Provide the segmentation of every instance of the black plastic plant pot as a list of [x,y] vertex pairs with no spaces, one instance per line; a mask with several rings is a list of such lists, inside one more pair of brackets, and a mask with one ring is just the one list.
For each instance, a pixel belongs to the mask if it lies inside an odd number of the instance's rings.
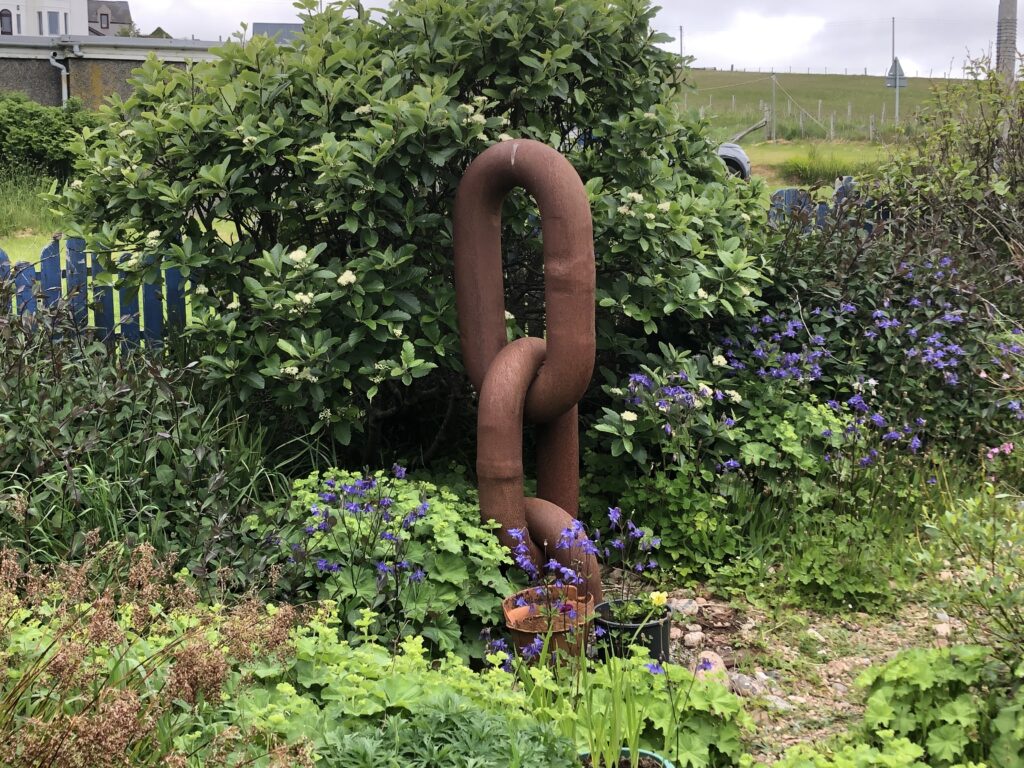
[[599,603],[595,609],[595,622],[598,647],[603,649],[605,653],[620,657],[628,657],[630,646],[635,645],[647,648],[652,659],[662,662],[669,661],[670,643],[671,612],[667,609],[662,615],[652,616],[649,620],[636,622],[619,621],[614,618],[615,611],[614,607],[640,601],[626,600],[613,600]]

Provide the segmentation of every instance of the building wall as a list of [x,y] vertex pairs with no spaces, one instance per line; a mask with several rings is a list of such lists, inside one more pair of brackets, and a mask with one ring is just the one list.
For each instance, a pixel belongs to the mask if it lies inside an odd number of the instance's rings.
[[69,95],[81,99],[88,107],[95,108],[102,104],[107,98],[116,93],[127,99],[131,92],[128,81],[132,71],[142,65],[141,61],[91,59],[68,60],[69,78]]
[[14,91],[24,93],[33,100],[47,106],[61,106],[61,87],[59,73],[47,60],[29,59],[8,59],[0,58],[0,92]]
[[61,70],[50,63],[53,58],[68,69],[68,96],[80,98],[88,107],[96,108],[115,93],[125,96],[131,93],[128,83],[131,73],[151,55],[173,66],[183,66],[188,61],[214,60],[218,55],[210,50],[218,44],[209,42],[115,38],[86,36],[57,39],[36,37],[0,38],[0,91],[15,91],[24,93],[37,102],[48,105],[61,105]]

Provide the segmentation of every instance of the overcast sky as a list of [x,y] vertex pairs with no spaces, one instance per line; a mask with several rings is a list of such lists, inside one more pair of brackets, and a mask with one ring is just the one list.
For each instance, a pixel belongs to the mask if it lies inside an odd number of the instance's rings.
[[[757,0],[664,0],[655,26],[677,39],[665,47],[678,52],[678,26],[683,25],[684,52],[696,57],[695,66],[792,71],[864,72],[879,74],[888,69],[891,53],[891,17],[896,16],[896,48],[907,75],[958,74],[967,55],[985,55],[994,49],[998,0]],[[145,34],[160,25],[176,37],[211,39],[230,36],[243,21],[287,22],[298,21],[290,0],[130,0],[133,16]],[[1018,48],[1024,44],[1024,22],[1018,27]],[[367,1],[367,5],[384,5],[386,0]]]

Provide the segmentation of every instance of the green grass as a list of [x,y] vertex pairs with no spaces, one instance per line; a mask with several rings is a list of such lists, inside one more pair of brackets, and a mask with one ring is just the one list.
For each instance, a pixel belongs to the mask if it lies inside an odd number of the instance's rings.
[[743,145],[751,161],[753,174],[764,179],[771,190],[785,186],[813,186],[830,183],[838,176],[852,175],[859,176],[876,169],[890,155],[890,149],[883,145],[860,142],[762,142]]
[[[898,135],[893,124],[894,90],[886,87],[883,77],[856,75],[815,75],[780,73],[777,77],[776,107],[778,115],[777,139],[829,139],[830,118],[835,112],[835,138],[868,141],[870,118],[875,116],[876,140],[891,141]],[[772,85],[769,73],[693,70],[687,74],[687,81],[696,88],[684,96],[684,104],[691,110],[703,109],[716,139],[724,140],[761,119],[765,115],[760,103],[771,104]],[[900,91],[901,125],[912,126],[915,112],[927,103],[933,88],[942,87],[947,81],[942,79],[908,78],[908,86]],[[759,140],[766,138],[766,131],[762,129],[751,136]],[[806,112],[801,130],[799,117],[801,106]],[[821,126],[817,121],[819,100],[821,104]]]

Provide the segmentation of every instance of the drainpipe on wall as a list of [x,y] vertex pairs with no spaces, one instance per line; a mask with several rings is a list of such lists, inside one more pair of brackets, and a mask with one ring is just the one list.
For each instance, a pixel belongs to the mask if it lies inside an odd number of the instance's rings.
[[55,51],[51,53],[50,64],[60,71],[61,81],[61,90],[62,106],[66,105],[69,97],[68,78],[68,68],[57,60],[58,53]]

